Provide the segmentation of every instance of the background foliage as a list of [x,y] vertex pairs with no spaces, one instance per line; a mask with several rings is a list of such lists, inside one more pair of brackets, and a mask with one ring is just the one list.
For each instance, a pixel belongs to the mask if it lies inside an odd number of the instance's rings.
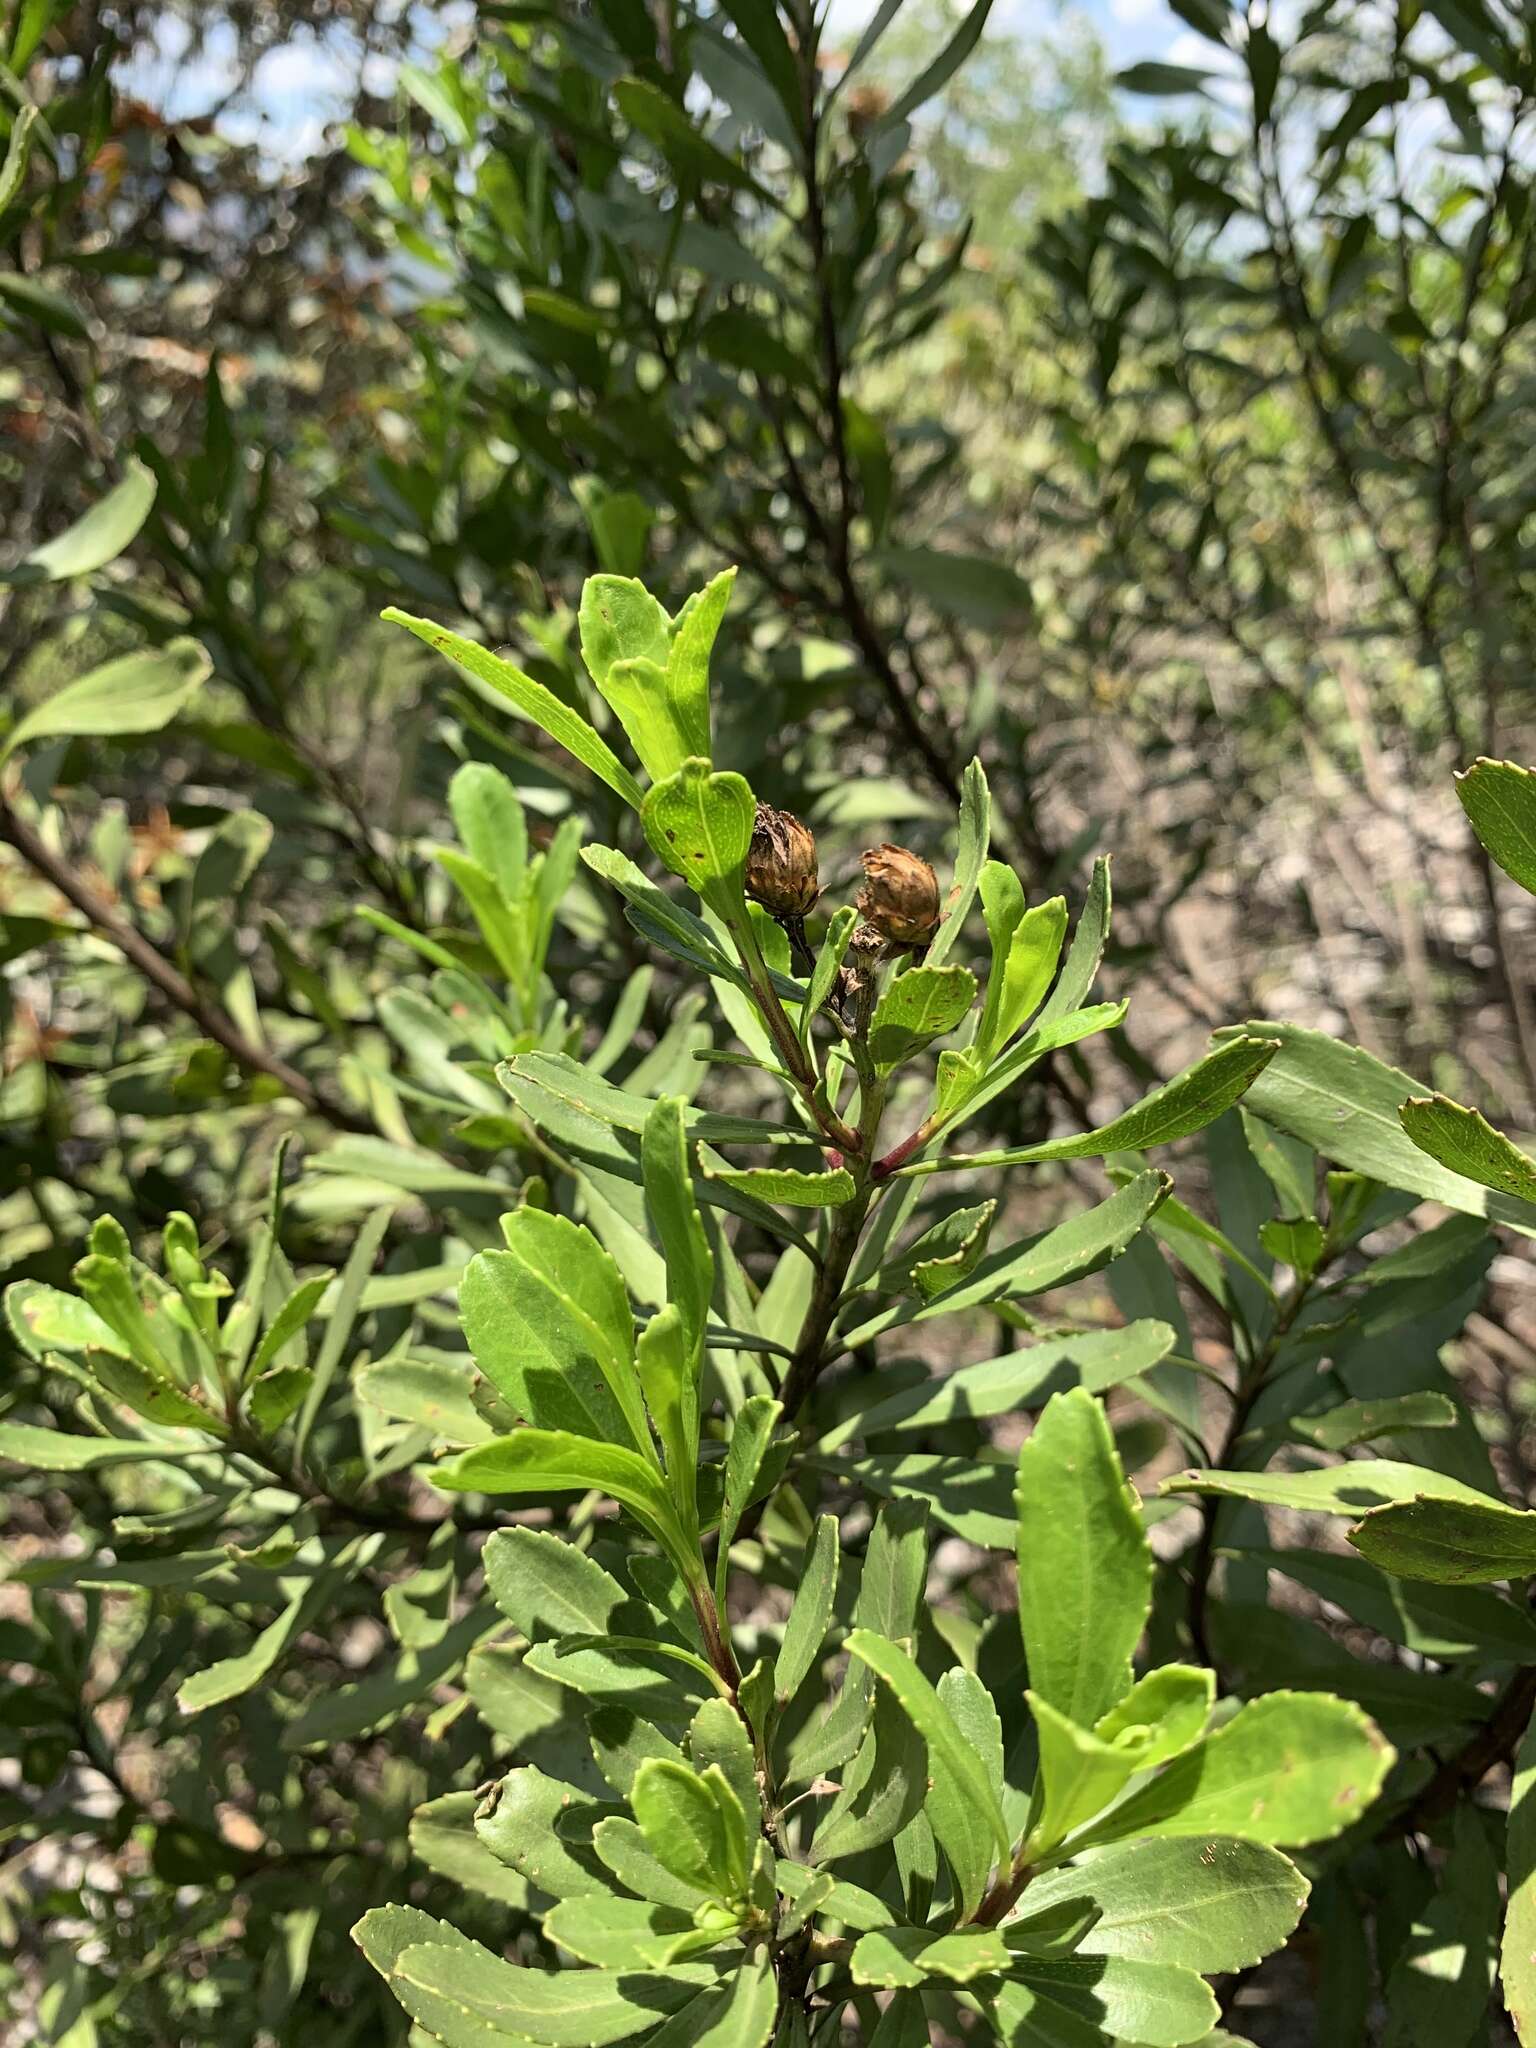
[[[1013,1464],[1027,1418],[1069,1375],[1103,1396],[1158,1559],[1141,1669],[1205,1664],[1238,1699],[1288,1685],[1355,1700],[1399,1753],[1393,1778],[1349,1834],[1298,1856],[1313,1889],[1301,1932],[1263,1963],[1213,1969],[1226,2028],[1256,2042],[1481,2039],[1506,1895],[1517,1944],[1529,1855],[1503,1818],[1532,1688],[1522,1524],[1490,1555],[1458,1526],[1470,1591],[1423,1584],[1412,1518],[1420,1497],[1529,1498],[1529,1170],[1516,1139],[1536,1125],[1525,783],[1473,758],[1531,760],[1528,380],[1536,280],[1530,24],[1503,0],[1175,11],[1202,61],[1114,66],[1070,21],[1040,37],[923,0],[856,18],[747,4],[77,6],[21,0],[5,15],[1,192],[0,1257],[8,1456],[0,1891],[14,2024],[58,2044],[406,2038],[407,2019],[349,1934],[367,1909],[406,1903],[531,1960],[526,1877],[478,1847],[473,1789],[541,1758],[508,1610],[485,1594],[484,1536],[506,1509],[431,1485],[433,1453],[485,1433],[460,1322],[460,1275],[514,1209],[590,1224],[647,1316],[666,1287],[631,1130],[596,1163],[531,1084],[509,1094],[497,1063],[571,1059],[636,1105],[675,1095],[725,1123],[766,1114],[772,1077],[697,1056],[753,1049],[749,1022],[580,849],[660,868],[621,793],[507,705],[501,667],[457,668],[378,614],[392,605],[500,654],[636,764],[582,654],[581,590],[593,573],[640,578],[667,610],[737,566],[711,658],[714,762],[815,827],[825,894],[813,946],[880,840],[912,845],[949,881],[978,868],[979,758],[994,857],[1091,933],[1113,853],[1116,901],[1097,997],[1130,1013],[1034,1061],[975,1111],[964,1145],[989,1163],[903,1182],[958,1271],[1070,1228],[1156,1167],[1176,1184],[1122,1249],[969,1295],[952,1321],[823,1327],[789,1223],[821,1250],[836,1216],[752,1192],[711,1216],[721,1325],[781,1348],[712,1352],[706,1443],[809,1359],[794,1471],[737,1542],[729,1612],[741,1656],[774,1644],[828,1507],[847,1560],[825,1647],[839,1653],[880,1499],[927,1500],[934,1548],[915,1653],[931,1677],[960,1666],[1022,1717],[1012,1635]],[[236,1390],[231,1439],[185,1464],[121,1448],[195,1419],[142,1406],[137,1329],[99,1343],[113,1273],[153,1306],[168,1285],[202,1332],[208,1389]],[[1202,1131],[1113,1121],[1240,1021],[1275,1053],[1243,1099]],[[261,118],[295,51],[332,67],[346,117],[274,132]],[[934,1068],[922,1059],[890,1086],[893,1134],[919,1126]],[[996,941],[980,901],[943,948],[984,975]],[[619,1556],[605,1516],[563,1499],[552,1525]],[[1119,1137],[1005,1171],[997,1157],[1106,1127]],[[1118,1335],[1155,1324],[1172,1334],[1153,1358]],[[1387,1549],[1339,1541],[1367,1508]],[[960,2024],[942,1987],[919,2026]]]

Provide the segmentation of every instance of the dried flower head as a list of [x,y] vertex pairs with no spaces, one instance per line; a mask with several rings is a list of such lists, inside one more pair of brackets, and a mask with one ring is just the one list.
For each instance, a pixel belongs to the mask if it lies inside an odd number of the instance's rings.
[[857,897],[857,906],[864,919],[890,944],[918,949],[929,944],[940,921],[940,899],[937,879],[931,866],[921,857],[907,849],[888,843],[865,851],[860,858],[866,879]]
[[745,883],[747,894],[773,916],[781,919],[803,917],[813,906],[818,896],[818,869],[816,839],[810,830],[796,815],[759,802],[746,864]]

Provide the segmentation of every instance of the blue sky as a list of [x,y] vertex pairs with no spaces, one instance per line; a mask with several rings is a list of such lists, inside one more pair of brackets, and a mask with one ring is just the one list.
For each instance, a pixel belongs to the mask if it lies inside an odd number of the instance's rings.
[[[220,123],[232,140],[259,141],[276,156],[295,161],[319,145],[327,124],[345,110],[365,62],[364,82],[374,91],[388,93],[392,82],[389,67],[379,60],[365,60],[355,42],[342,31],[320,39],[306,37],[269,52],[259,66],[251,95],[230,109]],[[1071,18],[1086,19],[1095,27],[1117,67],[1151,56],[1174,62],[1210,62],[1213,46],[1186,28],[1161,0],[1072,0],[1060,8],[1048,0],[997,0],[988,28],[1053,37]],[[211,37],[206,52],[194,62],[185,62],[185,29],[168,15],[157,51],[136,60],[120,74],[124,89],[180,119],[203,113],[223,98],[234,83],[232,38]],[[853,34],[871,11],[872,0],[833,0],[833,23]],[[470,0],[461,0],[462,15],[472,15]]]

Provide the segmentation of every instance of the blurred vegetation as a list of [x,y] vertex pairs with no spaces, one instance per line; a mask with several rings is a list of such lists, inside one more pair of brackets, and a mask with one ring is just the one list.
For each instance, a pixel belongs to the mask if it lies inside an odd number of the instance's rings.
[[[142,1251],[177,1213],[236,1282],[280,1171],[282,1257],[340,1271],[361,1227],[380,1262],[347,1369],[455,1338],[452,1280],[526,1186],[570,1198],[570,1177],[488,1077],[509,1048],[581,1052],[645,1095],[751,1081],[707,1064],[702,1002],[574,860],[580,835],[644,855],[619,801],[484,687],[377,618],[395,603],[494,649],[603,726],[578,650],[577,599],[594,570],[641,577],[670,610],[729,563],[740,575],[714,654],[717,756],[817,829],[824,883],[842,890],[869,840],[901,839],[949,870],[968,760],[986,765],[994,847],[1038,897],[1084,892],[1093,854],[1117,856],[1108,989],[1138,1002],[1101,1048],[1063,1050],[987,1111],[981,1143],[1009,1147],[1103,1120],[1244,1016],[1331,1031],[1479,1107],[1502,1132],[1536,1129],[1532,910],[1466,829],[1450,776],[1478,755],[1536,757],[1531,557],[1536,49],[1525,13],[1501,0],[1318,0],[1295,19],[1174,0],[1209,61],[1114,69],[1076,15],[1015,35],[935,0],[825,24],[810,0],[590,0],[590,4],[18,0],[4,13],[0,195],[0,745],[70,680],[126,658],[176,698],[174,719],[49,731],[0,762],[0,1280],[63,1286],[104,1214]],[[411,1810],[484,1774],[492,1744],[428,1679],[318,1754],[278,1754],[271,1697],[187,1720],[170,1694],[268,1617],[244,1560],[214,1597],[175,1579],[117,1600],[37,1568],[26,1624],[3,1608],[0,1657],[45,1672],[5,1720],[0,1917],[15,1938],[4,1980],[38,2039],[69,2045],[237,2041],[405,2039],[401,2016],[346,1939],[356,1913],[403,1888]],[[506,773],[561,897],[535,956],[509,971],[455,862],[449,785],[471,761]],[[136,1468],[27,1478],[14,1487],[8,1547],[20,1568],[90,1549],[165,1563],[197,1528]],[[1454,1271],[1414,1342],[1434,1388],[1448,1344],[1517,1491],[1536,1447],[1486,1234],[1436,1242]],[[304,1695],[394,1670],[402,1650],[361,1579],[304,1648]],[[351,102],[298,156],[258,116],[273,53],[325,59]],[[1179,1276],[1196,1340],[1230,1356],[1234,1309],[1195,1233]],[[1380,1976],[1423,1901],[1405,1840],[1391,1839],[1356,1889],[1389,1897]],[[13,1331],[5,1395],[29,1416],[61,1414],[76,1391]],[[1229,1234],[1264,1177],[1227,1139],[1189,1167],[1197,1207],[1223,1179]],[[326,1446],[371,1475],[401,1447],[344,1411]],[[1118,1308],[1165,1313],[1169,1267],[1118,1264]],[[1041,1177],[1034,1228],[1070,1193],[1070,1167]],[[1358,1932],[1353,1879],[1338,1878],[1326,1911]],[[1146,1461],[1179,1440],[1138,1412]]]

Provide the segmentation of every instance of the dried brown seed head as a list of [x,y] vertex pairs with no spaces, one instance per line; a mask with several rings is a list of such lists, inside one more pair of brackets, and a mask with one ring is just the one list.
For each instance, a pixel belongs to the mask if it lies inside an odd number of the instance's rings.
[[817,841],[809,828],[796,815],[759,802],[746,864],[745,883],[747,895],[776,918],[803,917],[815,904],[818,893]]
[[890,943],[912,949],[927,946],[941,920],[938,882],[931,865],[910,850],[888,843],[865,851],[860,858],[866,879],[856,899],[860,914]]

